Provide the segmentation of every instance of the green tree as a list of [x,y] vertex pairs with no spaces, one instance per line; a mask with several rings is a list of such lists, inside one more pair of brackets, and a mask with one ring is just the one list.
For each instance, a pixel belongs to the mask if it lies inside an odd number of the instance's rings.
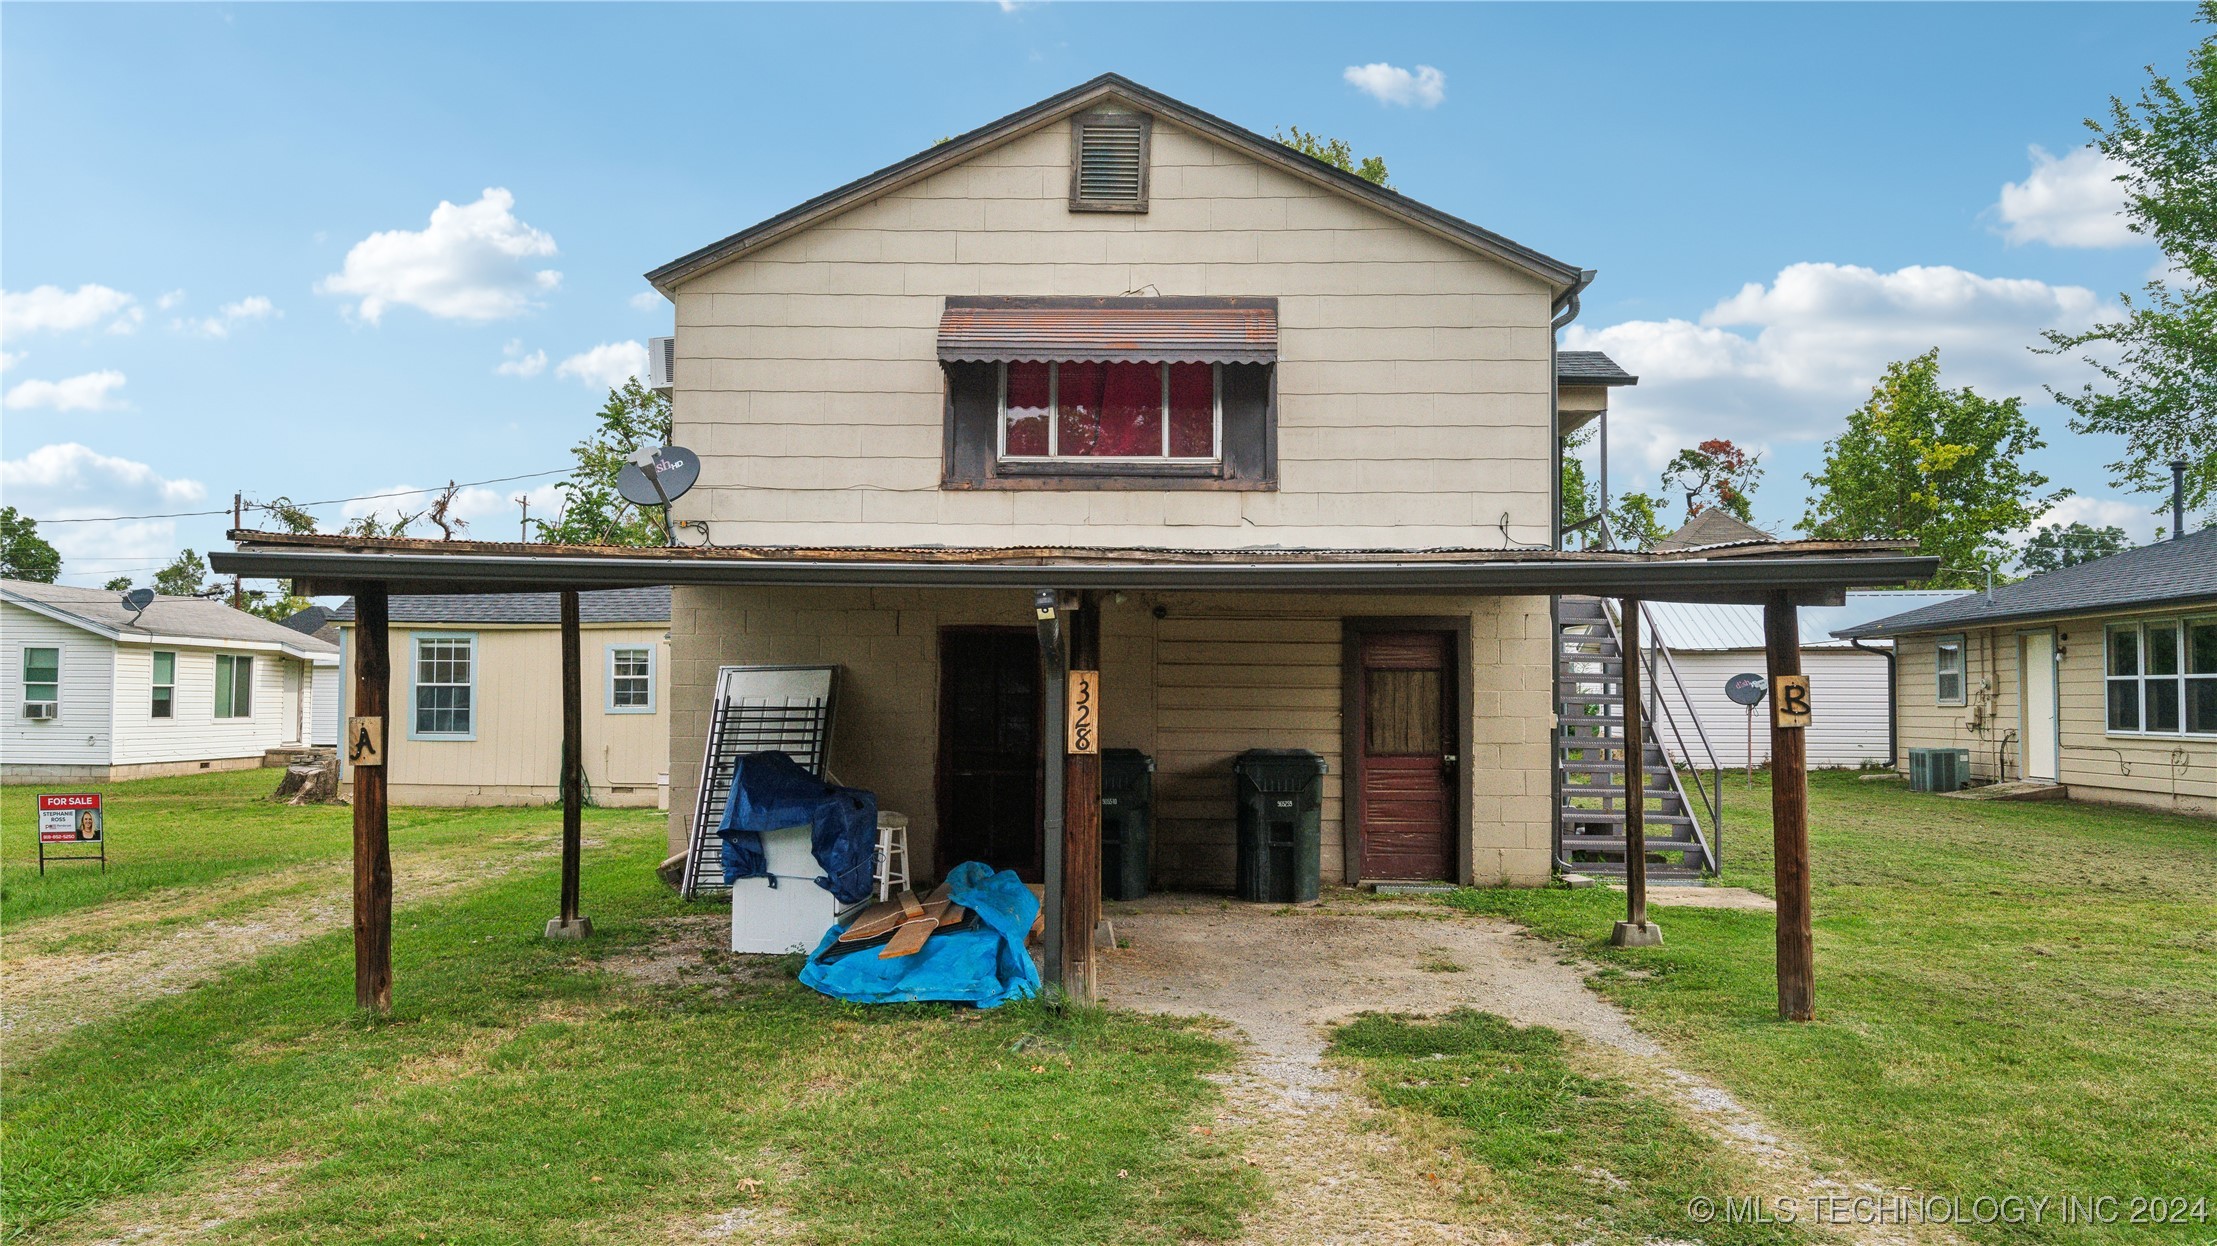
[[[2121,165],[2129,228],[2159,244],[2168,261],[2167,270],[2145,284],[2140,298],[2121,293],[2122,314],[2081,333],[2047,332],[2045,354],[2077,353],[2102,376],[2103,388],[2088,384],[2075,393],[2050,390],[2071,412],[2074,432],[2119,434],[2128,446],[2125,457],[2108,466],[2115,483],[2134,492],[2159,493],[2170,489],[2169,462],[2185,460],[2187,506],[2204,512],[2217,511],[2217,173],[2217,34],[2192,51],[2182,87],[2150,68],[2150,81],[2133,105],[2112,96],[2107,122],[2088,119],[2096,147]],[[2199,21],[2217,26],[2217,0],[2201,0]]]
[[1707,439],[1690,449],[1682,449],[1664,469],[1661,480],[1664,490],[1684,492],[1689,520],[1710,506],[1716,506],[1744,522],[1753,522],[1751,493],[1761,476],[1760,455],[1749,453],[1728,439]]
[[200,555],[187,547],[169,564],[155,573],[152,585],[159,594],[171,596],[194,596],[202,592],[208,572]]
[[2129,540],[2124,530],[2114,526],[2094,527],[2082,522],[2073,522],[2068,525],[2044,525],[2028,539],[2018,565],[2024,570],[2036,574],[2060,569],[2120,552],[2129,547]]
[[311,604],[308,599],[294,594],[291,590],[291,581],[278,581],[277,589],[246,589],[243,593],[245,611],[275,622],[280,622]]
[[121,592],[129,592],[133,587],[133,582],[129,576],[125,575],[111,578],[105,582],[103,587],[108,591]]
[[592,434],[572,448],[577,464],[570,478],[557,486],[565,498],[555,521],[532,520],[538,540],[552,543],[657,546],[665,543],[662,505],[638,506],[622,498],[616,486],[616,474],[639,450],[667,444],[673,431],[670,400],[643,385],[635,376],[610,393]]
[[1914,539],[1922,552],[1942,560],[1934,587],[1977,587],[2007,566],[2013,553],[2007,534],[2022,530],[2070,491],[2041,494],[2048,478],[2024,465],[2028,455],[2045,444],[2016,397],[1994,402],[1966,389],[1942,389],[1938,350],[1889,365],[1867,404],[1849,417],[1847,432],[1826,444],[1823,472],[1805,477],[1815,491],[1800,528],[1810,538],[1827,540]]
[[1662,515],[1665,503],[1660,498],[1641,492],[1629,492],[1620,497],[1611,512],[1609,522],[1617,547],[1625,549],[1652,550],[1670,535],[1672,529],[1663,522]]
[[1356,162],[1350,144],[1343,139],[1329,138],[1292,126],[1273,135],[1277,141],[1284,145],[1345,172],[1349,172],[1385,189],[1393,189],[1383,157],[1371,156]]
[[36,519],[20,514],[14,506],[0,507],[0,577],[48,583],[55,582],[60,570],[61,558],[56,548],[38,534]]

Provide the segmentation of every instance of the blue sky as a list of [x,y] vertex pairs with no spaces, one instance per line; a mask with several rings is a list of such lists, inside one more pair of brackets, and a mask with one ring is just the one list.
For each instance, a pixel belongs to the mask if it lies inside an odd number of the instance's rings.
[[[1613,479],[1639,486],[1676,446],[1720,434],[1765,448],[1757,518],[1783,529],[1801,516],[1804,473],[1886,362],[1940,344],[1950,380],[2025,395],[2083,373],[2025,351],[2041,326],[2082,322],[2144,280],[2159,256],[2121,232],[2080,121],[2144,82],[2143,65],[2175,68],[2199,33],[2188,5],[1127,6],[295,5],[62,6],[9,3],[0,40],[0,259],[8,298],[4,443],[6,501],[42,518],[216,509],[232,495],[332,498],[558,469],[606,385],[672,317],[640,273],[848,179],[1110,69],[1256,130],[1296,123],[1388,158],[1396,188],[1601,275],[1566,345],[1608,348],[1646,382],[1622,400]],[[50,525],[73,583],[150,570],[178,545],[217,545],[226,518]],[[2033,402],[2051,443],[2039,465],[2080,494],[2063,513],[2151,532],[2153,499],[2119,499],[2101,472],[2114,447],[2070,436],[2052,405]],[[546,477],[470,494],[478,536],[515,532],[514,494]],[[1379,64],[1437,88],[1370,93]]]

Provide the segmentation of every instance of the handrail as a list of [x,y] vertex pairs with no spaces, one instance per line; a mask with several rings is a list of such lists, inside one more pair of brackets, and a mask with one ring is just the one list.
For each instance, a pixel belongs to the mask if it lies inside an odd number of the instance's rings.
[[[1711,784],[1714,794],[1704,789],[1698,767],[1688,766],[1694,778],[1697,793],[1710,811],[1713,835],[1710,843],[1712,859],[1721,867],[1722,798],[1723,789],[1720,763],[1697,713],[1693,709],[1683,679],[1667,646],[1658,623],[1647,602],[1641,601],[1641,611],[1651,642],[1651,655],[1648,660],[1651,688],[1661,684],[1655,669],[1658,654],[1682,705],[1688,708],[1695,732],[1711,770]],[[1675,716],[1664,701],[1663,716],[1670,725],[1682,753],[1692,759]]]

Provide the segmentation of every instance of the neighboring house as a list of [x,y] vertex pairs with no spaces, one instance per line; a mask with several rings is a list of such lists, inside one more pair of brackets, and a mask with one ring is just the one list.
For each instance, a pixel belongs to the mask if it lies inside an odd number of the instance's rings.
[[[335,747],[338,733],[339,669],[335,664],[317,666],[315,671],[314,714],[311,743],[320,747]],[[337,646],[340,631],[334,619],[335,608],[321,605],[311,605],[285,618],[279,625]]]
[[[1725,695],[1726,683],[1736,675],[1765,672],[1762,608],[1750,605],[1656,602],[1648,606],[1653,625],[1643,638],[1649,650],[1659,641],[1668,655],[1656,690],[1671,718],[1663,729],[1674,756],[1693,765],[1706,762],[1699,741],[1704,738],[1719,763],[1730,768],[1747,765],[1751,733],[1754,765],[1768,764],[1771,739],[1763,706],[1751,712]],[[1841,607],[1802,607],[1798,618],[1802,669],[1809,678],[1815,712],[1807,732],[1806,761],[1811,768],[1892,765],[1895,729],[1890,717],[1891,642],[1878,638],[1859,648],[1833,635],[1835,631],[1963,596],[1963,590],[1868,590],[1848,592]],[[1685,743],[1670,735],[1673,724]]]
[[[489,805],[558,801],[561,722],[559,600],[554,592],[447,596],[394,596],[389,600],[391,682],[386,750],[391,801],[406,805]],[[583,593],[579,604],[584,688],[583,749],[587,802],[614,806],[653,806],[667,797],[669,731],[665,694],[671,598],[668,588],[647,587]],[[350,665],[355,612],[351,599],[331,612]]]
[[315,744],[316,724],[329,716],[315,701],[317,689],[335,689],[338,648],[214,600],[159,596],[142,612],[133,612],[116,591],[0,580],[0,645],[6,652],[7,674],[0,695],[0,774],[7,782],[113,780],[260,766],[269,751]]
[[1891,637],[1896,645],[1901,750],[1948,747],[1969,749],[1974,777],[1984,780],[2032,779],[2060,782],[2076,797],[2217,814],[2217,526],[1840,631],[1840,637]]
[[[1750,543],[1712,556],[1563,551],[1562,434],[1605,413],[1610,389],[1633,380],[1606,358],[1554,349],[1593,275],[1113,74],[953,138],[654,270],[648,279],[675,304],[675,338],[653,343],[650,379],[673,394],[675,442],[699,455],[699,483],[674,504],[672,551],[249,533],[215,561],[228,573],[294,578],[311,595],[374,583],[396,594],[672,583],[668,675],[671,847],[685,847],[718,666],[831,662],[840,668],[829,770],[907,815],[919,879],[972,857],[1085,891],[1085,860],[1063,873],[1057,782],[1087,791],[1088,764],[1066,760],[1062,666],[1099,673],[1099,743],[1154,756],[1154,884],[1229,890],[1236,860],[1234,758],[1247,748],[1309,748],[1326,761],[1321,814],[1323,879],[1545,883],[1572,790],[1557,768],[1561,652],[1595,640],[1557,617],[1556,592],[1791,604],[1933,573],[1897,544]],[[531,717],[546,733],[513,753],[534,791],[553,790],[555,654],[552,637],[511,678],[546,689]],[[420,639],[394,639],[396,670]],[[397,693],[392,722],[415,721]]]

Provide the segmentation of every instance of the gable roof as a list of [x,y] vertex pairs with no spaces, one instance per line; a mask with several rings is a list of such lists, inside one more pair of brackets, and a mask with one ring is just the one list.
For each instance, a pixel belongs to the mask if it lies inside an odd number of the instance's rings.
[[1603,352],[1595,350],[1558,350],[1556,368],[1558,383],[1566,385],[1613,386],[1637,385],[1638,378],[1628,372]]
[[195,597],[157,596],[144,612],[135,613],[122,603],[119,591],[0,579],[0,598],[45,616],[111,640],[186,643],[220,647],[228,644],[280,650],[301,658],[334,657],[339,650],[333,645],[215,600]]
[[2115,609],[2217,602],[2217,525],[2192,534],[2132,549],[1995,588],[1990,595],[1978,591],[1954,600],[1839,631],[1842,637],[1895,635]]
[[[396,595],[388,598],[388,621],[397,623],[537,625],[556,626],[560,621],[559,594],[553,592],[450,595]],[[585,591],[580,593],[580,622],[585,624],[668,623],[671,618],[671,589],[665,586]],[[351,623],[355,618],[355,602],[350,598],[332,612],[333,621]]]
[[[1647,603],[1665,647],[1674,652],[1762,650],[1766,643],[1761,605],[1654,601]],[[1966,595],[1970,590],[1848,590],[1841,606],[1801,606],[1797,611],[1800,647],[1807,649],[1846,649],[1849,641],[1835,637],[1835,632]]]
[[1586,283],[1591,274],[1452,215],[1382,187],[1111,72],[901,160],[648,272],[645,279],[667,296],[677,283],[732,261],[750,251],[957,164],[1032,131],[1111,100],[1142,110],[1243,152],[1309,182],[1353,198],[1413,226],[1486,255],[1565,291]]
[[281,626],[306,635],[313,635],[331,621],[334,613],[333,608],[315,603],[298,611],[279,622]]
[[1716,506],[1709,506],[1689,519],[1681,528],[1656,546],[1657,552],[1673,552],[1747,542],[1775,542],[1776,537],[1733,516]]

